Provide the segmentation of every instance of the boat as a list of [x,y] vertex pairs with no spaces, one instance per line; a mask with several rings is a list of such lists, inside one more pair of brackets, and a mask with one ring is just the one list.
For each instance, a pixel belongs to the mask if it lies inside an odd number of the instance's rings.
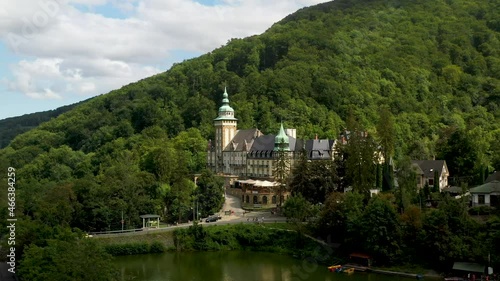
[[332,272],[334,271],[338,272],[338,270],[342,268],[342,265],[331,265],[333,266],[329,266],[328,269],[331,273]]
[[342,271],[348,274],[350,274],[354,273],[355,269],[353,268],[347,268]]

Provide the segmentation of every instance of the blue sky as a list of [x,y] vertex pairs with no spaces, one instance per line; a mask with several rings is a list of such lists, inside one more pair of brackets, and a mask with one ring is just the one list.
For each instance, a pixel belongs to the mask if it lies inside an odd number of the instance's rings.
[[198,56],[223,45],[231,38],[240,38],[262,33],[275,22],[300,8],[327,1],[312,0],[143,0],[19,0],[2,3],[0,11],[0,93],[2,100],[0,104],[0,119],[53,109],[101,94],[166,70],[174,63]]

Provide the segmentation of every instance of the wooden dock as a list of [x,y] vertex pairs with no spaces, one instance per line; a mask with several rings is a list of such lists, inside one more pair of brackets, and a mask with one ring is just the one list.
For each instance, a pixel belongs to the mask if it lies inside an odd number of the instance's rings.
[[362,266],[355,264],[348,264],[350,263],[343,265],[343,267],[348,268],[354,268],[355,271],[366,272],[364,271],[369,271],[370,269],[370,268],[363,266]]
[[354,268],[355,271],[364,272],[369,272],[389,275],[406,277],[418,279],[421,279],[425,276],[419,274],[400,272],[384,270],[374,269],[370,267],[362,266],[355,264],[346,264],[342,266],[345,268]]

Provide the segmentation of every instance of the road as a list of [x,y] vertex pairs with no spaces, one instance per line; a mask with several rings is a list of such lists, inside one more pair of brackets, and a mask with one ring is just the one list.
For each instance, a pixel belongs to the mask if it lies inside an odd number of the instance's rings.
[[[265,223],[286,222],[286,218],[277,215],[273,215],[270,211],[254,211],[245,213],[245,211],[241,207],[241,202],[238,197],[229,194],[225,194],[225,201],[223,207],[218,214],[222,217],[216,222],[211,222],[207,223],[204,219],[199,224],[208,226],[213,225],[221,225],[243,223],[252,223],[258,220]],[[109,233],[93,234],[93,237],[112,237],[130,235],[138,235],[156,232],[171,231],[180,228],[185,228],[191,226],[193,223],[185,223],[177,225],[165,227],[147,229],[135,232],[113,233]],[[232,211],[230,215],[225,215],[225,211]]]

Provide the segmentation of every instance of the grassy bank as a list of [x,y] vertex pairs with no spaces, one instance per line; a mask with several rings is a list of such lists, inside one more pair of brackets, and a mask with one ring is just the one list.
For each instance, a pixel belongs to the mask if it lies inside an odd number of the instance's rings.
[[170,231],[166,232],[148,233],[143,235],[127,236],[100,237],[96,239],[97,243],[103,247],[108,253],[114,256],[123,255],[145,254],[152,253],[159,253],[167,251],[175,251],[174,242],[174,233]]
[[109,254],[116,255],[140,254],[170,251],[224,251],[233,250],[270,252],[291,255],[298,257],[314,259],[319,262],[329,263],[335,255],[332,249],[298,233],[290,230],[291,226],[283,223],[269,224],[246,224],[218,225],[205,226],[198,225],[176,230],[172,232],[151,233],[143,235],[105,237],[96,239],[100,245],[104,247]]
[[253,251],[260,251],[278,253],[292,255],[296,257],[313,259],[319,262],[323,261],[327,263],[334,259],[336,253],[330,248],[294,231],[290,231],[289,227],[283,226],[287,224],[264,224],[239,224],[235,225],[219,225],[208,227],[195,226],[185,229],[179,229],[174,232],[174,242],[176,250],[181,251],[219,251],[230,250]]

